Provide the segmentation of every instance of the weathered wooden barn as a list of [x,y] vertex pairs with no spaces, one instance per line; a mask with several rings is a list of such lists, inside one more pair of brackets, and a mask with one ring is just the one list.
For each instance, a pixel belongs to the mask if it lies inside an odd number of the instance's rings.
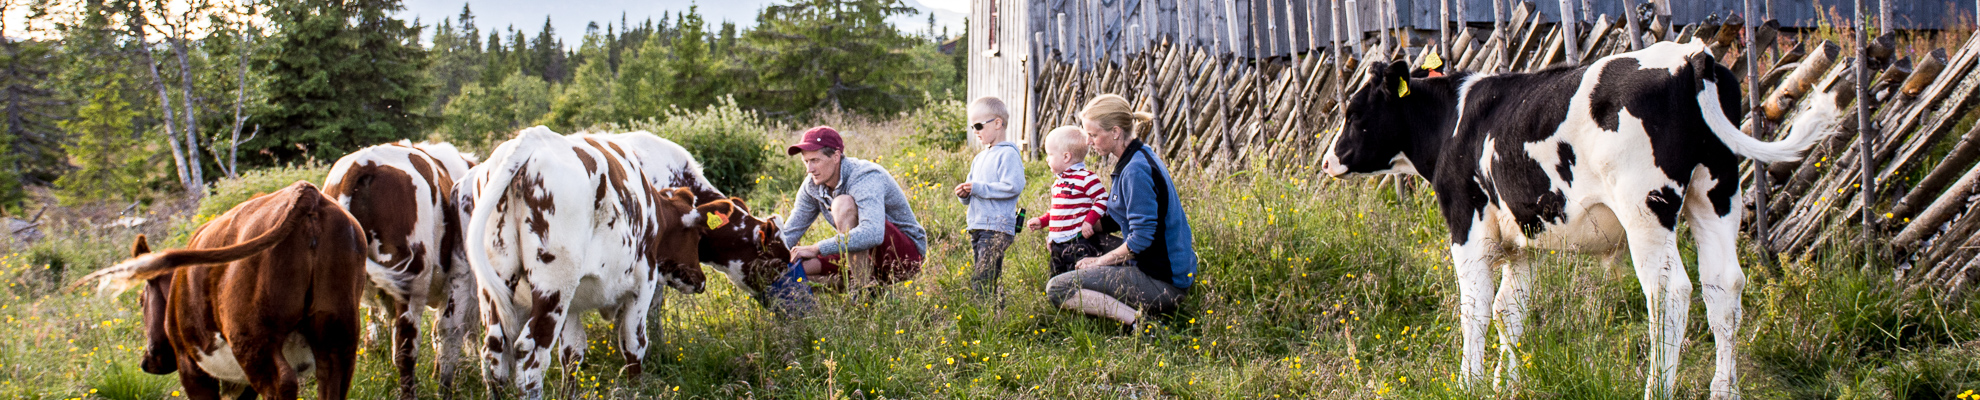
[[[1487,27],[1509,15],[1519,2],[1487,0],[974,0],[968,37],[968,97],[994,95],[1006,101],[1014,112],[1011,124],[1015,141],[1026,142],[1041,128],[1032,113],[1032,86],[1041,60],[1047,59],[1088,68],[1101,63],[1119,63],[1126,57],[1160,43],[1199,48],[1243,58],[1270,57],[1330,48],[1337,35],[1367,40],[1379,37],[1383,31],[1434,41],[1441,29],[1458,26],[1439,21],[1461,22],[1474,29]],[[1898,29],[1938,29],[1972,26],[1976,13],[1975,0],[1864,0],[1890,4],[1889,14]],[[1778,19],[1783,28],[1813,28],[1825,20],[1848,20],[1853,14],[1849,0],[1755,0],[1762,2],[1762,19]],[[1731,15],[1744,6],[1743,0],[1628,0],[1680,27]],[[1575,17],[1588,23],[1605,16],[1611,21],[1621,21],[1624,0],[1564,0],[1582,10]],[[1540,22],[1558,22],[1563,0],[1538,0],[1530,2]],[[1336,14],[1347,17],[1337,24]]]

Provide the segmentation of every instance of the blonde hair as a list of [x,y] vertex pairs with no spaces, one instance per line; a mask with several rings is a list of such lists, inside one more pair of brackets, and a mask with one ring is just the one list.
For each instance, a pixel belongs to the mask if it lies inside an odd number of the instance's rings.
[[[1004,102],[994,96],[982,96],[973,100],[968,107],[968,117],[972,117],[979,115],[988,115],[1004,119],[1008,121],[1010,115],[1007,107]],[[967,121],[972,123],[981,121]]]
[[1135,138],[1136,127],[1140,124],[1144,124],[1152,120],[1154,115],[1148,112],[1134,111],[1130,102],[1123,97],[1115,94],[1103,94],[1088,102],[1078,115],[1081,119],[1094,122],[1103,130],[1122,128],[1122,139]]
[[1045,140],[1045,150],[1052,154],[1073,154],[1077,158],[1085,158],[1087,151],[1087,137],[1083,130],[1077,126],[1068,125],[1058,127],[1049,132]]

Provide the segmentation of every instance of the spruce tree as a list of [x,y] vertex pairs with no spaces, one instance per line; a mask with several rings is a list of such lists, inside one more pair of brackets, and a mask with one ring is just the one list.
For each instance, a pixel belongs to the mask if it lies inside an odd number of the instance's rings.
[[43,184],[57,179],[66,168],[61,149],[61,134],[55,123],[60,103],[55,91],[50,89],[51,67],[57,60],[53,42],[0,37],[0,145],[5,147],[0,154],[0,208],[17,210],[26,196],[21,187],[28,184]]
[[130,78],[120,71],[96,76],[89,82],[96,86],[73,118],[57,124],[74,139],[63,146],[76,168],[63,175],[55,182],[57,198],[63,203],[71,205],[87,201],[106,200],[119,202],[141,200],[145,191],[152,152],[141,130],[135,129],[133,121],[139,116],[125,97]]
[[271,16],[281,32],[270,50],[273,54],[264,73],[268,75],[269,109],[260,119],[267,139],[242,144],[243,154],[261,154],[264,149],[270,157],[253,161],[264,163],[299,160],[305,156],[328,162],[364,146],[421,136],[431,120],[421,113],[433,89],[421,75],[427,61],[418,40],[420,30],[390,16],[402,8],[398,0],[318,0],[278,3]]
[[502,80],[515,70],[500,36],[500,31],[491,31],[485,44],[486,48],[482,53],[483,64],[480,83],[483,88],[499,86]]
[[447,19],[437,26],[432,38],[431,63],[427,69],[428,78],[437,86],[426,115],[439,115],[443,106],[467,83],[481,81],[482,71],[485,67],[479,43],[479,33],[474,25],[472,12],[465,5],[460,15],[460,27],[456,30]]
[[709,44],[704,29],[704,20],[697,6],[690,6],[688,11],[679,15],[678,35],[669,47],[673,54],[665,64],[671,85],[664,86],[667,104],[693,110],[699,110],[714,102],[717,96],[725,90],[715,77],[714,61],[709,52]]
[[891,16],[914,11],[893,0],[793,0],[791,4],[769,6],[758,16],[759,26],[746,36],[756,52],[751,61],[759,75],[751,90],[743,93],[744,103],[763,106],[768,114],[796,116],[820,109],[839,109],[870,115],[885,115],[904,109],[920,97],[908,84],[926,76],[927,72],[913,63],[906,51],[916,43],[885,20]]
[[540,74],[544,80],[553,83],[564,83],[567,78],[567,74],[562,46],[555,38],[554,28],[551,23],[551,19],[546,16],[544,26],[531,44],[533,53],[531,62],[536,66],[533,71]]

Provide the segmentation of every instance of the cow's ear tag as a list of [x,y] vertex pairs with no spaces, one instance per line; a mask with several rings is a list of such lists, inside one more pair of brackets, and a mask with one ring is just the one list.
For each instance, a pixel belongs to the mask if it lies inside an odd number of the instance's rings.
[[1397,94],[1399,98],[1408,96],[1411,93],[1407,84],[1407,79],[1403,79],[1399,80]]
[[1435,70],[1443,66],[1443,61],[1437,53],[1433,52],[1427,55],[1426,60],[1422,63],[1421,68],[1428,70]]
[[713,230],[726,225],[729,221],[729,214],[725,212],[722,213],[709,212],[705,214],[705,219],[708,229]]

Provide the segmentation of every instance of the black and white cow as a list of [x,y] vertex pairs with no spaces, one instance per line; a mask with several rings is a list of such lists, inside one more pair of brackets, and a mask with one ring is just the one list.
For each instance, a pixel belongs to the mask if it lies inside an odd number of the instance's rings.
[[[1713,59],[1702,43],[1665,43],[1634,52],[1605,57],[1585,67],[1556,67],[1532,73],[1486,75],[1465,73],[1411,80],[1408,65],[1398,62],[1373,72],[1368,85],[1348,101],[1345,126],[1326,154],[1323,169],[1329,174],[1409,173],[1430,180],[1451,234],[1451,250],[1460,287],[1459,313],[1464,341],[1459,377],[1468,386],[1484,377],[1485,330],[1496,312],[1500,320],[1500,363],[1517,359],[1532,280],[1528,249],[1555,249],[1602,253],[1628,250],[1649,305],[1650,367],[1646,397],[1671,395],[1693,289],[1679,254],[1676,229],[1680,215],[1692,225],[1709,324],[1717,346],[1712,398],[1738,398],[1735,346],[1741,312],[1740,295],[1745,282],[1736,247],[1742,208],[1738,205],[1740,156],[1771,162],[1794,160],[1830,131],[1798,129],[1780,142],[1763,142],[1743,134],[1736,126],[1741,112],[1737,78]],[[1497,294],[1490,281],[1494,263],[1507,263]],[[1501,367],[1509,381],[1518,382],[1518,369]]]

